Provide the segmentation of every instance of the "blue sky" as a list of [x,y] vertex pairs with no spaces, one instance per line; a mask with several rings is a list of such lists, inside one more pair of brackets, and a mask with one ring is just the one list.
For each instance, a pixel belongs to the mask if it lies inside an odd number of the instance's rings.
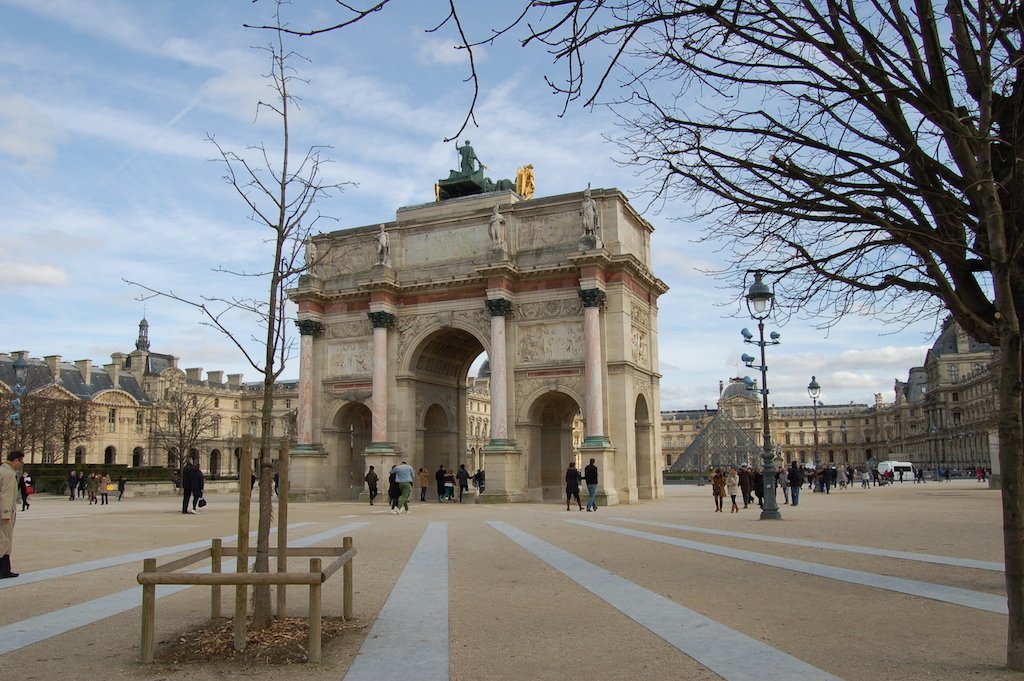
[[[0,323],[1,350],[107,362],[111,352],[132,350],[140,317],[148,317],[153,351],[178,354],[180,365],[257,376],[236,350],[186,306],[158,299],[143,304],[124,278],[186,295],[261,295],[254,282],[215,272],[216,268],[257,270],[271,256],[239,200],[222,180],[207,133],[232,150],[277,139],[271,119],[255,119],[256,102],[267,95],[265,53],[251,48],[268,44],[271,35],[243,27],[243,23],[268,23],[274,6],[267,1],[0,0],[0,292],[7,307]],[[297,88],[302,110],[293,120],[294,146],[331,145],[329,178],[356,184],[317,208],[337,220],[323,231],[392,220],[397,207],[433,200],[433,183],[456,164],[455,144],[442,141],[456,132],[471,97],[465,60],[452,47],[452,34],[424,32],[443,18],[446,2],[397,2],[355,29],[288,42],[311,63],[295,63],[309,84]],[[613,161],[616,149],[603,138],[619,134],[610,113],[572,108],[561,118],[562,101],[545,86],[543,75],[561,75],[548,54],[509,42],[478,50],[481,89],[474,126],[465,133],[494,178],[514,176],[517,166],[534,163],[539,196],[613,186],[635,198],[642,180]],[[672,288],[660,301],[660,347],[663,410],[714,406],[720,380],[752,372],[738,364],[739,355],[754,349],[743,344],[738,330],[753,323],[731,302],[735,294],[700,271],[719,267],[713,246],[697,243],[697,227],[677,220],[684,211],[671,203],[649,208],[641,197],[633,202],[654,225],[654,272]],[[783,344],[769,349],[769,385],[773,404],[804,404],[810,375],[817,375],[825,403],[870,402],[877,391],[891,402],[894,378],[905,379],[908,367],[922,363],[934,329],[930,323],[899,329],[867,317],[849,317],[827,333],[796,319],[779,328]],[[297,27],[329,22],[334,2],[314,0],[284,7],[285,18]],[[509,4],[464,2],[467,29],[479,36]],[[284,376],[297,376],[297,361],[292,361]],[[254,331],[239,325],[243,338]]]

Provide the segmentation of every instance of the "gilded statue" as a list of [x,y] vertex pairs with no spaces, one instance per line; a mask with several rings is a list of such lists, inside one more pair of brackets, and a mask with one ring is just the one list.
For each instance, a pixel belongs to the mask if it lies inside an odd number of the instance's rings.
[[533,168],[533,164],[527,164],[518,168],[515,181],[515,191],[525,199],[531,199],[535,192],[535,188]]

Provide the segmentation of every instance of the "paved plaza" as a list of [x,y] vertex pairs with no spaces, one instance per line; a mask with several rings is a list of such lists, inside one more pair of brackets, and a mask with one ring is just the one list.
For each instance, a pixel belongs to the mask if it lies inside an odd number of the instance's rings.
[[[710,487],[668,487],[666,500],[580,512],[558,503],[489,505],[414,503],[409,516],[390,516],[386,506],[350,502],[289,505],[291,545],[340,545],[342,536],[352,536],[359,552],[355,562],[355,617],[364,626],[324,645],[323,663],[233,670],[229,666],[139,665],[140,588],[134,580],[145,556],[169,560],[236,532],[237,496],[213,495],[199,516],[183,516],[174,497],[128,498],[105,507],[44,495],[33,497],[31,510],[18,515],[13,562],[20,578],[0,581],[0,679],[107,678],[203,680],[239,676],[273,679],[389,680],[670,679],[1020,679],[1002,668],[1006,632],[999,493],[967,480],[810,494],[805,488],[798,508],[782,505],[783,522],[759,522],[756,506],[736,514],[714,513]],[[158,590],[157,642],[166,642],[209,617],[209,592],[200,586]],[[326,582],[324,614],[341,614],[341,573]],[[304,588],[289,589],[289,615],[302,616],[307,606]],[[306,569],[297,558],[290,569]]]

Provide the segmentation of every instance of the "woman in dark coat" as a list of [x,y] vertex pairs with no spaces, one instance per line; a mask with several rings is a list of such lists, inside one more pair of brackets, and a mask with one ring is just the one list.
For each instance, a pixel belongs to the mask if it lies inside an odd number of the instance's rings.
[[582,512],[582,505],[580,497],[580,488],[581,476],[580,472],[576,467],[575,462],[570,462],[565,475],[567,504],[567,511],[571,510],[570,505],[571,500],[574,496],[579,508]]

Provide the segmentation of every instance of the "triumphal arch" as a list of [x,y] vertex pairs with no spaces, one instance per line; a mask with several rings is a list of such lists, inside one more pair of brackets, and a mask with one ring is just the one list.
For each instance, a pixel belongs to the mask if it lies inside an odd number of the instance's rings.
[[[495,186],[463,156],[463,167],[435,187],[436,201],[398,209],[394,221],[318,235],[308,246],[309,271],[288,294],[297,305],[300,348],[298,444],[291,453],[291,493],[298,499],[350,499],[363,493],[365,470],[373,464],[383,480],[393,464],[403,460],[434,473],[440,465],[456,467],[465,459],[467,431],[467,377],[474,360],[486,351],[490,369],[490,434],[483,454],[487,488],[478,501],[519,501],[561,497],[568,461],[596,459],[600,471],[599,496],[610,504],[662,497],[657,339],[657,299],[668,287],[651,273],[650,240],[653,229],[616,189],[595,189],[555,196],[525,198],[522,183]],[[583,442],[574,448],[571,429],[583,417]]]

